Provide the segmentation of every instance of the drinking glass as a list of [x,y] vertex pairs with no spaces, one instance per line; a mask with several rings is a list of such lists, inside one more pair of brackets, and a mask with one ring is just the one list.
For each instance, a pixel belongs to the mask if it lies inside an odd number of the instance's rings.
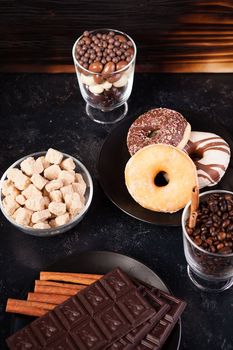
[[95,35],[96,33],[106,34],[111,31],[118,35],[123,35],[127,40],[132,42],[134,53],[131,61],[125,66],[123,68],[108,74],[100,73],[95,73],[81,66],[76,57],[76,47],[79,41],[82,39],[83,35],[77,39],[73,46],[72,53],[79,85],[82,96],[86,103],[86,114],[94,121],[103,124],[113,124],[121,120],[127,114],[128,108],[127,101],[131,93],[133,84],[135,66],[136,52],[136,46],[133,40],[126,33],[111,29],[100,29],[89,32]]
[[[233,253],[229,254],[212,253],[205,250],[199,246],[194,243],[188,234],[186,228],[186,223],[189,217],[190,209],[190,204],[189,202],[183,210],[182,219],[183,243],[184,247],[184,251],[187,263],[187,269],[188,275],[191,281],[200,289],[204,291],[212,291],[219,292],[225,290],[229,288],[233,285]],[[214,193],[233,194],[233,192],[222,190],[213,190],[205,192],[200,195],[200,201],[206,200],[209,196]]]

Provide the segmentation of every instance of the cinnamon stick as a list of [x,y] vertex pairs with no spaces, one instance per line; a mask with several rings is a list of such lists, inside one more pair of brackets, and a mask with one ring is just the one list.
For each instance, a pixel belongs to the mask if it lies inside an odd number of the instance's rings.
[[57,294],[53,294],[39,293],[33,293],[29,292],[27,298],[28,301],[34,301],[43,303],[47,303],[48,299],[50,303],[53,304],[57,305],[62,303],[70,297],[71,296]]
[[197,216],[197,212],[199,205],[199,190],[198,186],[194,186],[192,190],[191,201],[190,213],[189,220],[189,225],[188,223],[189,228],[194,228],[196,225]]
[[54,281],[69,282],[81,284],[85,285],[89,285],[91,284],[102,277],[102,275],[92,274],[71,273],[59,272],[50,272],[42,271],[40,274],[40,280],[49,280]]
[[55,294],[71,296],[75,295],[80,289],[77,288],[77,289],[66,288],[62,287],[50,286],[36,285],[34,289],[34,292],[50,294]]
[[35,301],[29,301],[13,299],[9,298],[7,302],[6,308],[6,312],[13,313],[17,313],[32,316],[38,316],[38,317],[42,316],[47,312],[50,310],[55,309],[53,308],[57,305],[54,304],[37,302]]
[[76,289],[80,290],[86,288],[86,285],[77,284],[63,283],[50,281],[44,280],[35,280],[35,286],[41,285],[46,286],[53,286],[57,287],[68,288],[78,290]]

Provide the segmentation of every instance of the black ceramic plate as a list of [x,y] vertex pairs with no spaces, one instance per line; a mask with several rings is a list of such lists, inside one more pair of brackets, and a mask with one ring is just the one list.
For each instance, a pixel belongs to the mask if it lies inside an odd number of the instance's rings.
[[[99,274],[104,274],[116,267],[119,267],[131,276],[150,284],[160,289],[168,292],[168,289],[161,279],[156,274],[156,273],[140,262],[127,256],[116,253],[104,251],[93,251],[91,252],[85,252],[81,254],[75,254],[64,259],[49,267],[46,271],[52,271],[77,272]],[[179,321],[172,332],[163,348],[165,350],[178,350],[179,348],[181,336],[181,322]],[[33,318],[25,316],[13,315],[11,331],[12,334],[31,322]],[[24,299],[28,291],[31,290],[28,285],[23,296]]]
[[[130,156],[127,148],[126,141],[128,130],[135,118],[129,118],[120,123],[108,136],[103,145],[100,153],[98,165],[99,181],[105,193],[114,204],[126,213],[135,218],[146,222],[158,225],[175,226],[181,225],[181,218],[182,210],[172,214],[154,212],[144,208],[134,201],[128,192],[126,186],[125,186],[124,173],[125,166]],[[219,125],[215,124],[206,117],[194,116],[188,119],[192,126],[192,130],[215,133],[224,138],[229,144],[232,151],[233,149],[233,140],[226,130]],[[231,162],[224,176],[217,187],[204,187],[204,191],[216,188],[229,190],[233,190],[233,163],[231,158]]]

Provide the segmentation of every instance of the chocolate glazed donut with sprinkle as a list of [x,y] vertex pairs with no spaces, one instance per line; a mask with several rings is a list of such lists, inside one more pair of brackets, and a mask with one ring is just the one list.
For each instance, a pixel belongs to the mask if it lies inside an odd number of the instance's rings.
[[128,132],[127,139],[127,144],[129,152],[131,156],[137,152],[137,151],[146,146],[159,143],[172,145],[181,149],[187,144],[190,134],[191,130],[191,126],[187,121],[179,112],[165,108],[157,108],[149,111],[138,117],[133,123],[130,128]]

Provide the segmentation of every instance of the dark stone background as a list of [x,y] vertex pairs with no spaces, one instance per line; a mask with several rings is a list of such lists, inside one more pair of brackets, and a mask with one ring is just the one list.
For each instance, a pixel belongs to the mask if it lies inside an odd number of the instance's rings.
[[[79,158],[87,166],[94,180],[94,195],[92,205],[82,222],[71,231],[59,236],[48,238],[43,238],[27,236],[10,225],[1,214],[0,223],[0,348],[5,349],[4,340],[9,331],[11,317],[4,313],[6,299],[10,297],[19,298],[23,288],[27,285],[36,273],[62,258],[76,252],[91,250],[108,250],[130,255],[142,261],[157,273],[175,294],[188,302],[188,306],[182,317],[183,324],[181,350],[233,350],[232,335],[232,326],[233,296],[232,289],[220,294],[206,294],[196,289],[187,278],[186,264],[183,252],[181,228],[158,227],[154,225],[141,222],[128,216],[113,205],[103,192],[98,182],[97,165],[98,155],[102,144],[112,127],[96,125],[85,114],[84,103],[79,92],[75,75],[63,74],[59,75],[31,74],[33,75],[1,74],[0,79],[1,83],[0,116],[0,171],[1,175],[8,166],[23,155],[53,147]],[[175,109],[183,113],[187,118],[192,114],[209,118],[211,132],[211,121],[216,122],[233,134],[233,80],[230,74],[161,75],[157,74],[138,74],[135,78],[133,92],[129,101],[129,115],[137,116],[150,108],[164,106]]]

